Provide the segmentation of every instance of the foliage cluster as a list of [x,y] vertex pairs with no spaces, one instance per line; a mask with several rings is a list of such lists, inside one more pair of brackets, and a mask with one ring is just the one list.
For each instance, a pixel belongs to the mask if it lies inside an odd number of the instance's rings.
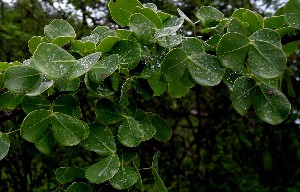
[[[142,4],[136,0],[119,0],[108,3],[111,15],[117,24],[129,28],[113,30],[105,26],[96,27],[89,35],[77,40],[75,31],[69,23],[63,20],[56,19],[44,28],[44,36],[33,36],[27,44],[33,57],[23,62],[0,62],[0,82],[5,91],[1,96],[1,109],[17,110],[25,112],[26,118],[20,117],[20,129],[3,132],[0,136],[0,158],[6,158],[10,145],[9,135],[20,131],[20,135],[23,139],[32,143],[42,153],[50,155],[56,150],[57,146],[79,146],[88,151],[95,152],[98,156],[92,155],[92,165],[85,167],[62,167],[57,169],[55,173],[58,180],[63,186],[56,191],[93,190],[94,185],[107,182],[116,189],[120,190],[132,187],[143,190],[141,170],[150,169],[158,191],[167,191],[158,173],[158,163],[159,153],[154,153],[153,162],[147,167],[141,167],[140,157],[137,147],[153,138],[159,141],[166,141],[170,139],[172,130],[166,121],[158,115],[141,107],[141,103],[149,101],[153,96],[160,97],[167,91],[171,98],[179,98],[188,94],[193,87],[198,86],[212,87],[224,83],[231,93],[231,99],[234,109],[241,115],[246,115],[252,105],[258,117],[271,125],[276,125],[284,121],[291,112],[291,104],[282,91],[282,86],[291,97],[295,95],[291,81],[292,72],[286,65],[287,60],[286,55],[294,53],[299,45],[299,40],[282,45],[280,39],[286,35],[298,35],[300,27],[299,17],[300,3],[296,0],[291,0],[271,17],[265,18],[247,9],[238,9],[228,18],[215,8],[208,6],[201,7],[196,14],[197,21],[193,22],[182,11],[178,10],[179,17],[158,10],[154,3]],[[201,31],[210,35],[210,39],[201,39],[201,37],[185,37],[181,32],[184,22],[188,23],[196,34],[198,24],[201,23]],[[82,99],[90,99],[86,106],[81,104]],[[270,156],[265,152],[266,163]],[[88,113],[82,112],[87,108],[91,109]],[[71,182],[81,177],[80,182]],[[248,141],[244,139],[246,146]],[[22,109],[17,108],[21,105]]]

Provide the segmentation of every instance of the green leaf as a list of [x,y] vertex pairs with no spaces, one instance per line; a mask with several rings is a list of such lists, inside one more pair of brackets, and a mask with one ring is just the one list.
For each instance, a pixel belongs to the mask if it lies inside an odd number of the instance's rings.
[[152,77],[148,79],[148,82],[150,86],[154,93],[153,92],[153,96],[160,96],[167,88],[167,84],[163,79],[161,76],[161,72],[159,70],[157,74],[156,72]]
[[250,42],[250,41],[247,37],[239,33],[226,33],[221,39],[218,45],[216,50],[217,54],[221,61],[224,67],[232,69],[234,71],[241,71],[243,67],[248,50],[248,46]]
[[[238,19],[239,21],[244,23],[243,25],[247,26],[248,31],[251,33],[252,33],[258,30],[263,28],[263,24],[264,20],[263,17],[249,10],[244,8],[240,8],[233,12],[232,17]],[[246,24],[248,25],[245,25]]]
[[158,152],[154,154],[152,165],[151,167],[152,173],[154,177],[156,187],[159,192],[167,192],[167,188],[165,186],[163,182],[158,174],[158,161],[160,154],[159,152]]
[[268,123],[274,125],[276,125],[280,123],[286,119],[291,109],[291,105],[285,95],[278,90],[270,86],[269,86],[262,83],[258,86],[257,85],[256,91],[254,97],[254,107],[257,114],[259,118]]
[[292,27],[296,29],[300,29],[300,19],[299,21],[300,13],[300,4],[299,0],[289,0],[284,7],[284,14],[286,22]]
[[61,184],[65,184],[69,182],[73,181],[73,179],[78,178],[85,178],[85,170],[81,168],[73,167],[61,167],[57,169],[56,170],[55,172],[56,178]]
[[195,23],[194,22],[189,19],[191,18],[187,18],[189,17],[185,15],[184,12],[183,12],[178,8],[177,7],[177,11],[180,16],[189,23],[193,26],[195,26]]
[[64,113],[64,114],[78,118],[82,117],[81,116],[81,112],[77,98],[71,95],[65,94],[66,95],[61,95],[54,100],[53,105],[53,111],[56,112]]
[[168,82],[170,82],[174,81],[178,78],[182,76],[186,67],[187,54],[181,49],[174,49],[167,53],[167,54],[165,57],[161,66],[164,79]]
[[173,35],[178,31],[184,22],[184,20],[183,18],[179,18],[175,16],[172,16],[168,18],[163,22],[163,28],[161,29],[156,30],[154,37],[157,38]]
[[169,83],[168,85],[168,89],[169,93],[172,98],[177,98],[181,97],[186,94],[189,90],[189,87],[185,86],[181,81],[180,79],[176,79],[176,80]]
[[124,40],[128,40],[128,38],[132,32],[128,30],[124,29],[116,29],[115,32],[119,38]]
[[264,20],[264,27],[266,28],[277,29],[283,27],[285,23],[285,19],[283,15],[279,15],[281,16],[275,16],[269,17]]
[[120,64],[128,64],[129,68],[130,69],[131,69],[135,68],[138,64],[141,58],[141,45],[136,42],[124,40],[118,42],[113,46],[113,50],[112,52],[119,55],[119,60]]
[[95,111],[97,120],[104,124],[113,124],[123,119],[123,116],[121,115],[122,111],[121,112],[120,106],[113,102],[107,99],[102,99],[97,102]]
[[7,108],[8,109],[14,109],[20,104],[23,97],[24,96],[12,94],[10,92],[6,92],[0,95],[0,110]]
[[158,44],[163,47],[168,48],[170,49],[175,47],[179,45],[182,41],[182,35],[172,35],[170,36],[166,36],[158,38]]
[[119,64],[119,58],[117,54],[113,54],[101,60],[95,64],[89,72],[89,78],[93,81],[97,83],[102,81],[109,76],[118,68]]
[[246,21],[249,25],[248,30],[253,33],[254,32],[258,30],[263,28],[263,21],[264,21],[262,17],[259,15],[249,10],[247,10],[247,11],[243,13],[243,17],[244,21]]
[[128,107],[129,103],[129,100],[128,99],[130,95],[129,92],[130,91],[132,87],[131,84],[133,80],[134,79],[130,78],[126,80],[124,84],[123,84],[121,89],[120,104],[121,107],[124,108]]
[[56,81],[56,85],[60,92],[61,91],[76,91],[78,88],[80,84],[80,80],[81,79],[77,78],[71,80],[67,80],[63,78],[61,78]]
[[70,71],[66,74],[67,78],[71,80],[84,74],[90,70],[96,63],[99,59],[101,54],[100,52],[95,52],[97,53],[93,53],[80,59],[76,62],[74,64]]
[[289,27],[284,27],[274,30],[281,36],[279,37],[284,37],[282,36],[289,34],[287,35],[291,35],[295,33],[295,29],[291,27],[287,26]]
[[62,46],[66,44],[70,41],[74,39],[76,36],[75,32],[72,26],[67,22],[61,19],[54,19],[50,24],[45,26],[44,28],[44,32],[47,39],[51,42],[59,46]]
[[11,66],[13,66],[13,64],[11,63],[4,62],[0,62],[0,72],[3,72],[4,71]]
[[155,139],[161,141],[166,141],[170,139],[172,134],[172,130],[166,122],[166,121],[159,116],[157,115],[152,114],[148,114],[147,116],[150,123],[150,124],[156,128],[156,132],[154,136]]
[[136,7],[135,12],[135,13],[139,13],[141,14],[151,21],[155,26],[155,28],[162,28],[162,21],[158,15],[156,11],[155,11],[150,8],[148,8],[144,6],[142,7]]
[[130,18],[130,22],[129,24],[130,28],[135,34],[141,42],[148,43],[154,43],[155,41],[154,34],[156,30],[156,26],[153,22],[143,15],[139,13],[135,13],[137,14],[133,14]]
[[53,151],[55,145],[54,141],[54,137],[51,130],[52,129],[48,129],[48,132],[45,134],[35,142],[35,145],[38,150],[42,153],[47,154],[45,155],[50,155]]
[[229,69],[226,69],[222,79],[223,81],[226,85],[231,91],[233,90],[233,86],[236,79],[242,76],[241,75],[241,74],[235,72]]
[[84,126],[82,122],[77,119],[65,114],[57,112],[56,112],[51,115],[53,116],[52,123],[52,128],[53,134],[56,140],[62,145],[66,146],[70,146],[77,145],[86,135],[86,131],[88,131]]
[[29,92],[26,93],[26,95],[31,96],[37,96],[41,94],[51,87],[54,83],[54,81],[49,79],[48,79],[46,75],[42,75],[41,77],[41,81],[39,85],[40,86],[38,86],[34,89]]
[[215,8],[210,6],[203,6],[197,11],[196,16],[201,22],[205,27],[213,27],[217,25],[223,18],[224,20],[224,14]]
[[138,146],[143,139],[144,135],[143,129],[140,126],[137,120],[133,119],[132,117],[128,117],[124,120],[123,120],[119,128],[118,133],[118,138],[121,144],[128,147],[134,147]]
[[24,139],[30,142],[35,143],[42,139],[46,135],[47,135],[50,129],[52,119],[51,112],[47,110],[41,109],[42,110],[37,110],[29,113],[25,118],[22,124],[21,123],[20,133],[23,139]]
[[117,147],[116,149],[116,144],[114,138],[114,137],[109,128],[104,125],[97,123],[91,123],[93,124],[89,124],[89,130],[90,128],[89,136],[81,142],[86,150],[93,151],[100,155],[110,155],[116,153]]
[[227,32],[234,32],[239,33],[243,35],[248,36],[250,32],[248,30],[246,26],[245,25],[244,26],[242,22],[235,18],[232,18],[229,22],[227,30]]
[[41,43],[38,47],[33,56],[33,59],[37,68],[44,73],[51,79],[57,79],[62,77],[67,73],[72,70],[73,66],[77,62],[73,56],[58,46],[51,43]]
[[254,80],[246,77],[244,76],[241,77],[235,80],[231,97],[232,102],[233,106],[238,113],[243,116],[244,115],[246,114],[250,107],[252,103],[252,100],[256,85]]
[[92,32],[91,34],[93,35],[97,35],[99,38],[98,42],[99,40],[99,42],[103,41],[104,38],[111,36],[116,36],[116,35],[115,31],[111,29],[106,26],[97,26]]
[[137,6],[139,7],[143,7],[141,3],[137,0],[110,0],[109,4],[108,5],[111,15],[114,21],[119,25],[124,26],[128,26],[129,24],[129,19],[133,13],[134,13]]
[[9,136],[7,134],[3,133],[0,132],[0,161],[6,156],[8,152],[10,147],[10,143]]
[[97,51],[104,53],[111,51],[111,50],[115,44],[121,40],[119,37],[115,36],[108,36],[104,38],[96,48],[96,52]]
[[156,128],[152,125],[150,123],[148,119],[143,119],[143,120],[139,122],[140,127],[143,131],[144,135],[143,133],[143,139],[142,137],[143,141],[145,141],[151,139],[154,135],[156,131]]
[[224,75],[225,70],[222,66],[220,60],[215,56],[204,53],[205,54],[194,54],[188,57],[189,61],[187,65],[190,73],[193,78],[198,84],[206,86],[214,86],[220,83],[222,79],[223,73]]
[[28,45],[29,51],[33,54],[40,43],[45,42],[45,38],[40,36],[34,36],[28,41]]
[[281,39],[277,32],[273,31],[275,30],[267,29],[261,29],[252,34],[249,38],[251,40],[255,42],[256,41],[261,41],[270,43],[275,46],[279,48],[283,47],[282,46],[281,43]]
[[219,43],[222,36],[218,34],[216,35],[215,35],[210,38],[205,42],[206,46],[205,47],[205,51],[210,50],[214,50],[217,46]]
[[136,183],[138,178],[137,174],[131,166],[126,165],[122,165],[119,170],[117,174],[111,179],[109,180],[109,184],[115,188],[119,190],[125,189],[130,187],[131,186],[135,183]]
[[189,38],[184,39],[181,44],[181,49],[186,52],[186,54],[190,55],[195,54],[199,54],[204,53],[204,47],[202,41],[197,38],[193,37],[189,37]]
[[89,73],[88,72],[85,76],[84,81],[86,86],[91,93],[97,96],[104,97],[110,96],[114,94],[115,92],[112,87],[112,83],[109,78],[107,78],[102,81],[98,83],[96,83],[90,80],[89,75]]
[[94,192],[93,188],[88,185],[84,183],[78,182],[74,182],[76,183],[73,183],[69,186],[65,192],[84,192],[82,191],[87,192]]
[[87,168],[85,175],[86,177],[90,182],[98,184],[110,179],[115,175],[116,175],[119,169],[120,165],[119,159],[117,155],[111,155],[109,156],[108,156],[97,163]]
[[39,96],[35,97],[31,97],[25,96],[22,100],[22,107],[25,112],[27,114],[33,111],[41,109],[48,110],[49,110],[51,105],[50,102],[43,97]]
[[249,46],[248,62],[249,68],[252,73],[257,76],[263,78],[267,78],[267,79],[276,77],[282,73],[286,65],[286,57],[282,49],[270,43],[263,40],[254,40],[250,47]]
[[288,55],[295,53],[298,49],[300,42],[300,41],[293,41],[295,42],[291,42],[284,45],[283,46],[282,48],[285,54]]
[[96,48],[96,44],[93,42],[84,42],[80,40],[73,40],[71,44],[72,50],[78,53],[82,56],[85,56],[86,54],[91,52],[95,50]]
[[4,78],[3,76],[4,82],[4,86],[10,91],[14,93],[21,93],[28,92],[35,89],[41,82],[41,76],[38,70],[29,67],[23,66],[12,66],[8,68],[7,68],[5,72],[4,73]]
[[296,97],[295,90],[294,92],[293,86],[291,81],[291,77],[293,74],[291,70],[292,69],[286,68],[284,72],[283,79],[285,80],[287,88],[288,94],[288,95],[292,97]]

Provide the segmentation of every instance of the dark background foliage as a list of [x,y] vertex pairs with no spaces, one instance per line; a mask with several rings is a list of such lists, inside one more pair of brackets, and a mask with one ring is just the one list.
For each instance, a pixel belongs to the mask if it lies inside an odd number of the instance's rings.
[[[139,108],[156,113],[165,118],[173,130],[173,136],[168,142],[164,143],[152,140],[143,143],[139,146],[138,151],[141,157],[141,167],[150,167],[153,154],[157,151],[162,151],[160,162],[160,175],[170,191],[189,192],[187,191],[257,192],[278,191],[295,192],[300,191],[300,133],[299,128],[300,114],[299,109],[300,97],[288,97],[293,107],[290,115],[284,122],[276,126],[272,126],[259,120],[253,109],[244,117],[237,114],[233,108],[230,99],[230,93],[223,83],[211,88],[197,85],[186,95],[179,99],[172,99],[166,94],[160,97],[151,97],[146,100],[133,93],[133,99],[137,101]],[[37,0],[17,0],[12,3],[0,0],[0,61],[22,61],[30,57],[27,45],[28,40],[34,35],[42,35],[44,26],[56,18],[66,19],[75,29],[79,36],[88,35],[96,25],[107,25],[113,28],[117,28],[110,16],[107,7],[107,0]],[[58,146],[55,152],[49,156],[39,153],[32,144],[20,138],[19,133],[11,134],[11,148],[9,154],[0,163],[0,191],[50,191],[55,189],[60,185],[55,178],[54,170],[59,167],[72,165],[84,168],[97,158],[95,154],[84,150],[79,146],[70,148]],[[195,12],[203,5],[214,6],[228,16],[237,8],[245,7],[266,16],[276,9],[281,6],[281,1],[274,0],[254,1],[233,1],[163,0],[155,0],[151,1],[143,0],[142,3],[155,3],[159,9],[176,15],[178,7],[193,20]],[[12,111],[5,109],[0,112],[0,131],[5,132],[17,130],[25,115],[20,109]],[[84,121],[91,122],[94,116],[92,105],[94,101],[87,97],[85,87],[77,95],[80,99]],[[293,82],[296,95],[300,95],[299,76],[299,53],[288,57],[288,65],[294,73]],[[153,190],[153,180],[149,170],[145,169],[142,173],[147,192]],[[100,191],[113,191],[110,186],[103,184],[94,187]],[[203,35],[199,25],[197,35]],[[182,30],[188,33],[190,29],[187,24],[187,28]],[[290,37],[284,37],[284,41],[290,41]],[[1,94],[6,90],[0,90]]]

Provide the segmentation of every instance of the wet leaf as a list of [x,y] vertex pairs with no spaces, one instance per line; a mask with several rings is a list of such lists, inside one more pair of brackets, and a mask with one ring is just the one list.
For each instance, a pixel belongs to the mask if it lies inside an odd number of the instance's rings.
[[64,94],[65,95],[61,95],[54,100],[52,106],[53,104],[53,110],[54,112],[58,112],[71,116],[75,117],[79,119],[81,116],[81,112],[78,100],[77,99],[77,98],[72,95]]
[[279,15],[281,16],[275,16],[269,17],[264,20],[264,26],[265,28],[278,29],[284,26],[285,22],[285,19],[283,15]]
[[163,28],[156,31],[154,35],[155,38],[159,38],[167,36],[174,35],[180,28],[184,22],[184,20],[183,18],[179,18],[174,16],[172,16],[163,21]]
[[22,124],[21,123],[20,133],[23,139],[24,139],[30,142],[35,143],[42,139],[43,139],[44,136],[48,134],[49,130],[51,129],[51,125],[52,119],[51,112],[47,110],[41,109],[42,110],[37,110],[29,113],[25,118]]
[[114,45],[121,40],[119,37],[115,36],[108,36],[104,38],[96,48],[96,52],[97,51],[104,53],[111,51]]
[[73,28],[68,22],[61,19],[54,19],[50,24],[45,26],[44,28],[44,32],[47,39],[51,42],[59,46],[62,46],[66,44],[70,41],[73,40],[76,36],[75,32]]
[[136,7],[135,12],[135,13],[139,13],[141,14],[151,21],[155,26],[155,28],[162,28],[162,22],[156,11],[155,11],[150,8],[148,8],[144,6],[142,7]]
[[119,190],[125,189],[130,187],[131,186],[135,183],[136,183],[138,178],[137,174],[131,166],[126,165],[122,165],[119,170],[117,174],[111,179],[109,180],[109,184],[115,188]]
[[28,92],[37,88],[41,82],[41,76],[38,70],[29,67],[23,66],[12,66],[8,68],[7,68],[4,74],[3,78],[4,82],[4,86],[10,91],[14,93],[23,93]]
[[84,126],[82,122],[77,119],[65,114],[57,112],[56,112],[52,114],[53,118],[52,119],[52,128],[53,134],[56,140],[62,145],[67,146],[71,146],[76,145],[83,139],[84,139],[87,134],[86,131],[88,131]]
[[78,60],[73,64],[73,66],[70,71],[66,75],[69,80],[71,80],[85,74],[86,73],[94,66],[100,57],[101,53],[99,52],[95,52],[97,53],[93,53]]
[[93,81],[97,83],[102,81],[106,78],[108,77],[118,68],[119,64],[119,58],[117,54],[113,54],[97,62],[92,68],[89,72],[89,78]]
[[40,86],[38,86],[34,89],[29,92],[26,93],[26,95],[31,96],[36,96],[41,94],[51,87],[54,83],[54,81],[48,78],[47,77],[46,75],[42,75],[41,77],[41,81],[39,85]]
[[246,77],[244,76],[241,77],[235,80],[233,87],[231,98],[233,106],[238,113],[243,116],[244,115],[246,114],[250,107],[251,106],[256,85],[254,80]]
[[216,26],[223,18],[224,20],[224,14],[215,8],[210,6],[203,6],[197,11],[196,16],[201,22],[205,27],[211,27]]
[[250,40],[245,36],[239,33],[226,33],[221,39],[218,45],[216,50],[217,54],[221,61],[224,67],[232,69],[234,71],[241,71],[243,67],[247,53],[248,53],[248,46],[250,42]]
[[257,114],[259,118],[266,122],[270,124],[275,125],[280,123],[286,119],[291,109],[291,105],[285,95],[278,90],[270,86],[266,85],[262,83],[258,86],[257,87],[255,91],[256,91],[254,97],[254,107]]
[[61,184],[65,184],[72,181],[76,178],[85,178],[85,170],[81,168],[73,167],[61,167],[57,169],[56,170],[55,172],[56,178]]
[[151,125],[155,127],[156,128],[156,132],[154,136],[155,139],[161,141],[165,141],[169,140],[172,134],[172,130],[171,128],[164,119],[163,120],[160,116],[156,115],[149,113],[151,114],[147,114],[147,117]]
[[158,38],[158,44],[163,47],[168,48],[170,49],[175,47],[179,45],[182,41],[182,35],[172,35],[170,36],[166,36]]
[[181,49],[173,49],[166,55],[161,66],[162,70],[163,77],[167,82],[171,82],[182,76],[186,67],[187,54]]
[[77,78],[71,80],[67,80],[63,78],[61,78],[56,81],[56,85],[60,92],[61,91],[76,91],[78,88],[80,84],[80,80],[81,79]]
[[159,152],[158,152],[154,154],[153,160],[152,167],[151,166],[152,173],[154,177],[156,187],[159,192],[167,192],[167,189],[164,184],[158,173],[158,161],[160,154]]
[[117,149],[113,134],[111,132],[109,128],[104,125],[97,123],[91,123],[93,124],[89,124],[89,128],[90,132],[88,137],[81,142],[86,150],[93,151],[100,155],[110,155],[115,153]]
[[128,68],[131,69],[135,68],[138,64],[140,60],[141,56],[141,46],[136,42],[123,40],[118,42],[113,46],[113,50],[112,52],[119,55],[119,60],[120,64],[128,64]]
[[123,120],[119,128],[118,133],[118,138],[121,144],[128,147],[134,147],[138,146],[143,139],[144,135],[143,129],[140,126],[138,122],[138,121],[131,117],[128,117],[124,120]]
[[299,21],[300,13],[300,4],[299,0],[289,0],[284,7],[284,14],[286,22],[291,26],[296,29],[300,29],[300,19]]
[[225,70],[222,66],[220,60],[215,56],[204,53],[205,54],[194,54],[188,57],[188,63],[187,65],[190,73],[195,82],[201,85],[208,86],[214,86],[220,83],[222,79],[223,73],[224,75]]
[[98,163],[91,165],[93,166],[88,167],[85,173],[86,178],[91,182],[94,183],[98,184],[108,180],[109,179],[110,179],[118,172],[120,165],[119,159],[117,155],[114,154],[106,157],[98,162]]
[[10,147],[10,143],[9,136],[7,134],[3,133],[0,132],[0,161],[6,156],[8,152]]
[[153,43],[155,42],[154,35],[156,29],[156,25],[150,20],[148,18],[141,14],[137,13],[138,14],[133,14],[130,18],[130,22],[129,24],[130,28],[135,34],[141,42],[148,43]]
[[184,39],[181,44],[181,47],[180,48],[184,51],[185,51],[186,54],[190,55],[195,54],[199,54],[204,53],[204,47],[202,41],[197,38],[193,37],[189,37],[189,38]]
[[91,35],[97,35],[99,39],[98,38],[98,43],[101,43],[103,40],[104,39],[107,37],[116,36],[116,35],[115,31],[111,29],[106,26],[98,26],[92,31]]
[[88,185],[85,183],[79,182],[75,182],[73,183],[69,186],[65,192],[83,192],[81,191],[88,192],[94,192],[93,188],[92,188]]
[[49,110],[51,105],[50,102],[43,97],[39,96],[35,97],[24,96],[22,100],[22,107],[25,112],[27,114],[33,111],[38,110],[40,109]]
[[108,5],[111,15],[114,21],[119,25],[124,26],[128,26],[129,24],[129,20],[130,16],[134,13],[137,6],[139,7],[143,7],[141,3],[137,0],[110,0],[110,1]]
[[123,118],[123,116],[121,114],[122,112],[119,105],[107,99],[102,99],[97,102],[95,112],[96,110],[96,117],[101,123],[106,124],[112,124],[122,120]]
[[75,63],[77,62],[73,56],[63,49],[58,46],[51,43],[41,43],[38,47],[33,56],[33,59],[35,64],[38,69],[44,73],[51,79],[57,79],[63,77],[67,72],[71,71]]

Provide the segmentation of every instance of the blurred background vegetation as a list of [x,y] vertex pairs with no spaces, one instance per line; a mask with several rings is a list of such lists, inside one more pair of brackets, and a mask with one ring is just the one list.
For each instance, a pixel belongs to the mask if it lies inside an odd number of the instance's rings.
[[[276,126],[269,125],[259,120],[255,114],[253,109],[244,117],[237,114],[231,105],[230,92],[223,83],[214,87],[195,86],[188,94],[179,99],[170,99],[167,93],[160,97],[153,97],[146,101],[139,97],[133,98],[138,102],[139,108],[156,113],[165,118],[173,130],[173,136],[168,142],[164,143],[152,140],[143,143],[139,146],[138,151],[141,157],[141,167],[150,167],[153,154],[158,150],[162,152],[160,163],[160,174],[165,184],[171,192],[260,192],[300,192],[300,118],[299,49],[296,55],[288,55],[288,66],[294,73],[292,81],[297,97],[288,97],[292,105],[291,114],[287,120]],[[0,2],[0,61],[23,61],[31,56],[28,50],[27,43],[30,38],[35,35],[43,35],[43,28],[55,18],[61,18],[67,20],[75,29],[78,37],[89,35],[95,26],[106,25],[112,28],[118,28],[112,20],[107,8],[108,0],[6,0]],[[97,156],[79,146],[70,148],[66,147],[58,147],[55,153],[49,156],[39,153],[32,144],[21,139],[18,133],[11,134],[11,148],[9,154],[0,163],[0,191],[51,191],[56,189],[59,185],[55,178],[55,168],[69,166],[87,167]],[[159,9],[178,16],[176,8],[180,9],[195,22],[195,12],[202,6],[207,5],[214,6],[229,17],[235,9],[244,7],[257,12],[265,16],[269,16],[277,9],[283,5],[284,1],[276,0],[249,1],[203,0],[143,0],[142,3],[155,3]],[[17,129],[25,116],[21,110],[12,111],[5,109],[0,112],[0,131],[5,132]],[[80,101],[86,122],[90,122],[90,112],[89,104],[94,102],[88,99],[83,95]],[[147,191],[153,191],[153,181],[150,171],[145,169],[142,174]],[[115,191],[108,185],[103,184],[94,187],[99,191]],[[292,37],[285,36],[282,41],[288,42]],[[191,28],[186,24],[186,28],[181,30],[188,32]],[[201,30],[199,25],[197,35],[201,36]],[[286,92],[284,84],[282,92]],[[0,90],[1,94],[6,90]]]

